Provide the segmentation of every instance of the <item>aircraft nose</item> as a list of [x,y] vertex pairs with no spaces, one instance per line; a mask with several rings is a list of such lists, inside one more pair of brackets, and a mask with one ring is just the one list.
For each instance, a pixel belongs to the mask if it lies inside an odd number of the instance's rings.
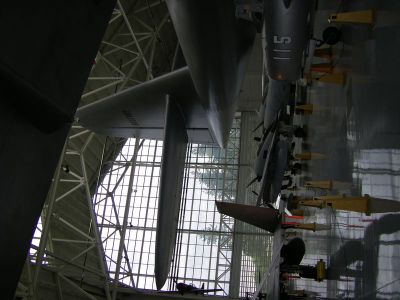
[[211,129],[213,136],[220,147],[225,148],[228,140],[231,126],[232,126],[234,111],[233,109],[227,109],[223,111],[211,110],[207,111],[208,119],[211,125]]

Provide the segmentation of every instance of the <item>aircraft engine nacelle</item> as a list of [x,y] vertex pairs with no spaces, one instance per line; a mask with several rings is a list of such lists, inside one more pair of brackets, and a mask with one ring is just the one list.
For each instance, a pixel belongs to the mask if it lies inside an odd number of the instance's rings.
[[275,80],[287,80],[292,81],[296,80],[300,77],[302,57],[305,47],[307,39],[307,33],[309,30],[309,17],[312,4],[312,0],[264,0],[264,30],[263,34],[266,42],[266,62],[268,75]]

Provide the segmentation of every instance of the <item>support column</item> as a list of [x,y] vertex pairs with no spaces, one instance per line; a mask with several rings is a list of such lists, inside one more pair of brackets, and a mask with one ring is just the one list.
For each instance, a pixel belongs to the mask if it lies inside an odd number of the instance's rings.
[[[254,114],[245,112],[243,112],[241,116],[240,133],[239,163],[236,202],[237,203],[246,204],[246,182],[251,175],[249,156],[248,151],[242,151],[242,149],[246,149],[251,138],[251,137],[246,134],[250,132],[255,128],[252,128],[252,120],[254,120]],[[234,221],[233,244],[231,266],[229,296],[233,298],[239,297],[240,289],[241,260],[242,256],[243,238],[243,234],[237,234],[244,231],[243,223],[236,220]]]
[[125,237],[126,233],[127,223],[131,203],[132,193],[133,187],[132,189],[134,177],[137,157],[139,150],[143,144],[144,140],[143,139],[139,145],[139,139],[136,138],[135,145],[134,154],[131,161],[131,171],[130,175],[129,182],[127,197],[125,207],[122,229],[120,233],[120,241],[117,260],[115,277],[114,280],[114,286],[113,292],[112,299],[115,300],[117,295],[117,290],[118,284],[121,265],[122,259],[122,253],[124,249]]

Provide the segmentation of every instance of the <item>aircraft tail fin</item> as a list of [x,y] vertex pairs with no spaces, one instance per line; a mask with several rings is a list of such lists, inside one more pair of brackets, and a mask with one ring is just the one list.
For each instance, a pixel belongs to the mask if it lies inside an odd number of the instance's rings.
[[217,208],[220,213],[230,216],[238,220],[242,221],[273,233],[276,229],[278,225],[279,221],[279,214],[278,210],[270,208],[260,207],[241,204],[222,202],[216,201]]
[[157,289],[161,289],[165,283],[169,272],[172,259],[175,242],[179,211],[186,153],[188,139],[185,128],[185,121],[179,106],[176,101],[167,95],[166,98],[166,111],[161,171],[160,181],[157,225],[155,257],[155,273]]

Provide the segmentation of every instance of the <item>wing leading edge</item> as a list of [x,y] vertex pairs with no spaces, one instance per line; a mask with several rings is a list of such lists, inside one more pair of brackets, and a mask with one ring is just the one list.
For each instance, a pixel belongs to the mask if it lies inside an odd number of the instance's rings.
[[80,124],[98,133],[112,136],[125,137],[133,137],[155,139],[163,139],[164,133],[164,122],[166,115],[166,95],[170,95],[180,108],[184,119],[183,126],[186,130],[189,142],[209,144],[214,144],[215,139],[209,129],[209,125],[205,113],[195,89],[187,66],[148,81],[121,92],[80,108],[76,115]]

